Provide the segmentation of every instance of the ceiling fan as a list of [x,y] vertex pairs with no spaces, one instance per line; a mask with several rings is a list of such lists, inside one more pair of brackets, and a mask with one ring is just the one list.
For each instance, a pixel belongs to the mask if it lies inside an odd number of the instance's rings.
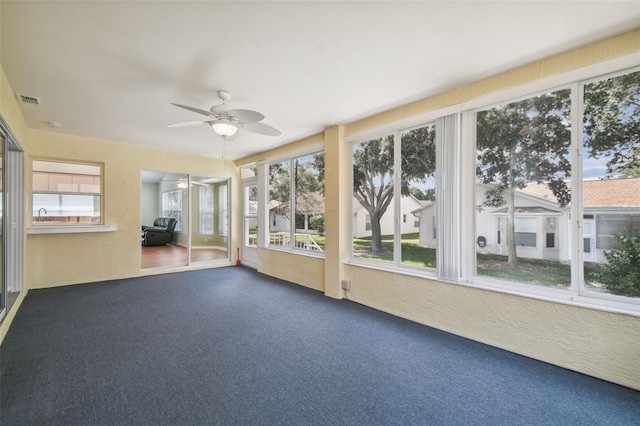
[[168,127],[181,127],[204,124],[210,125],[216,134],[220,136],[223,140],[232,140],[236,138],[239,129],[244,129],[251,132],[263,135],[272,136],[278,136],[282,133],[275,128],[266,124],[259,122],[264,119],[264,115],[256,111],[241,109],[236,109],[226,103],[231,99],[231,95],[228,91],[220,90],[218,94],[223,104],[213,105],[209,111],[193,107],[175,103],[171,103],[172,105],[207,116],[207,120],[183,122],[169,125]]

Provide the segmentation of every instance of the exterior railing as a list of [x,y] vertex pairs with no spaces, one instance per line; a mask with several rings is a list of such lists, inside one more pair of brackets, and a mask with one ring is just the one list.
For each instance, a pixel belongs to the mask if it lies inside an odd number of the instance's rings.
[[[312,251],[323,252],[322,247],[314,240],[310,234],[301,234],[295,233],[294,248],[307,250]],[[274,246],[289,247],[291,242],[290,233],[269,233],[269,245]]]

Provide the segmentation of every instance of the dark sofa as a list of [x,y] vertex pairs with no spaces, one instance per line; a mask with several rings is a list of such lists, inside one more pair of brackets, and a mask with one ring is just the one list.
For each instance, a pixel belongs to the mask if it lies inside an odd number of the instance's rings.
[[147,246],[155,246],[164,245],[172,242],[173,240],[175,229],[177,223],[176,219],[167,217],[159,217],[154,220],[154,223],[152,227],[142,226],[142,245]]

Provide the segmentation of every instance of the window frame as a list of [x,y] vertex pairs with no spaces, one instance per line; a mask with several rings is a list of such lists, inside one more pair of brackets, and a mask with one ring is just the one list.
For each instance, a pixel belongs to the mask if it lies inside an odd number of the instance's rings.
[[[581,220],[569,219],[569,227],[571,270],[571,283],[569,287],[562,289],[546,287],[528,283],[503,280],[496,278],[475,275],[476,255],[467,254],[473,261],[467,263],[461,280],[462,284],[523,296],[540,298],[546,300],[640,316],[640,299],[590,291],[585,288],[584,271],[584,260],[582,254],[582,239]],[[505,91],[502,96],[494,101],[462,112],[466,122],[463,138],[473,143],[467,144],[463,156],[473,158],[475,154],[475,129],[477,112],[489,109],[495,106],[526,99],[542,94],[564,89],[571,88],[571,123],[578,123],[571,130],[571,154],[572,158],[571,175],[572,188],[570,218],[583,218],[582,188],[583,112],[583,100],[584,86],[589,83],[640,71],[640,63],[615,70],[596,72],[586,77],[583,70],[570,74],[578,76],[564,84],[554,85],[537,82],[532,85],[537,90],[521,91],[518,96],[506,97],[511,90]],[[475,170],[471,171],[466,170],[464,181],[475,184]],[[475,219],[470,219],[469,214],[475,216],[475,212],[467,212],[462,217],[463,221],[472,220],[474,227],[471,235],[475,235]],[[473,198],[471,205],[476,204],[475,191],[471,191]]]
[[[353,257],[353,243],[350,249],[349,264],[376,269],[492,291],[611,312],[640,316],[640,300],[622,296],[586,292],[582,278],[584,262],[580,259],[578,266],[572,266],[570,287],[563,289],[544,287],[532,284],[506,282],[498,279],[480,277],[475,274],[476,262],[475,243],[475,191],[462,191],[461,188],[475,187],[475,140],[476,112],[496,105],[512,102],[555,90],[571,88],[572,105],[571,122],[579,124],[571,132],[572,147],[571,155],[580,158],[582,143],[582,101],[577,99],[582,96],[581,85],[600,80],[640,70],[640,61],[635,53],[616,58],[495,92],[485,94],[470,100],[436,109],[401,121],[347,136],[344,143],[354,144],[424,123],[452,114],[459,114],[461,120],[459,128],[462,143],[456,155],[455,165],[460,168],[457,175],[459,180],[456,193],[449,196],[459,203],[460,214],[457,218],[459,234],[455,241],[459,258],[456,264],[459,270],[444,279],[445,271],[438,269],[436,277],[421,270],[411,270],[382,262],[371,262]],[[571,219],[569,230],[572,258],[579,253],[581,234],[578,227],[579,221]],[[572,197],[580,197],[580,203],[572,201],[570,214],[572,218],[582,217],[581,182],[578,189],[573,189]],[[572,176],[576,179],[576,173],[582,176],[581,159],[572,163]],[[350,211],[350,225],[354,225],[353,206],[351,202]],[[554,249],[558,249],[558,229],[556,232]],[[437,179],[442,170],[435,170]],[[442,230],[438,226],[438,236],[442,235]],[[351,166],[353,166],[353,155],[351,155]],[[576,146],[581,147],[574,152]]]
[[[402,182],[401,166],[402,162],[402,134],[436,124],[436,119],[441,115],[433,115],[429,119],[408,127],[399,128],[376,134],[372,134],[362,139],[350,141],[350,177],[351,199],[354,199],[353,195],[354,179],[353,173],[354,167],[354,150],[356,146],[374,140],[391,136],[393,139],[394,155],[392,180],[394,189],[393,203],[389,207],[393,206],[392,212],[394,250],[392,262],[354,256],[353,238],[350,234],[349,255],[348,263],[396,272],[402,272],[431,278],[438,276],[437,267],[433,268],[412,265],[402,262],[402,232],[403,218],[401,203],[403,196],[395,197],[396,188],[401,188]],[[354,204],[353,200],[350,204],[350,229],[357,225],[354,218]],[[366,217],[369,221],[364,224],[370,231],[370,216],[367,212]],[[439,171],[437,165],[433,174],[437,182]],[[435,247],[436,253],[436,266],[438,263],[438,251]],[[389,209],[384,213],[389,215]],[[439,239],[437,234],[435,240]]]
[[[258,231],[258,247],[267,249],[317,257],[324,258],[325,254],[324,249],[321,251],[296,247],[295,241],[296,235],[296,194],[294,166],[294,162],[298,159],[320,154],[326,155],[324,148],[314,147],[306,150],[298,151],[290,155],[282,157],[277,157],[257,163],[258,167],[258,224],[265,224],[263,232]],[[273,222],[273,226],[277,226],[277,221],[275,217],[271,221],[269,204],[270,200],[270,166],[278,163],[287,163],[288,168],[289,190],[289,207],[290,217],[288,234],[289,242],[287,245],[277,245],[271,244],[271,234],[270,230]],[[260,201],[260,194],[261,190],[264,194],[264,201]],[[262,211],[264,217],[260,217]],[[326,216],[326,205],[324,215]]]
[[[105,209],[104,202],[105,198],[104,181],[104,163],[85,161],[75,161],[47,158],[33,158],[31,162],[31,195],[30,199],[31,207],[31,227],[36,228],[57,226],[80,227],[100,227],[104,225],[104,213]],[[60,199],[62,204],[62,197],[67,196],[92,196],[94,204],[96,196],[100,205],[99,212],[99,221],[82,222],[62,221],[48,221],[42,222],[34,220],[35,198],[35,194],[50,195],[57,195]],[[98,177],[99,192],[83,191],[56,191],[35,189],[35,173],[43,173],[66,174],[73,176],[89,176]],[[71,171],[64,172],[54,171],[36,170],[36,163],[47,163],[80,168],[84,166],[99,169],[99,175],[95,175],[80,173],[75,173]],[[80,217],[80,215],[68,215],[71,216],[76,216]],[[93,213],[97,212],[94,208]]]

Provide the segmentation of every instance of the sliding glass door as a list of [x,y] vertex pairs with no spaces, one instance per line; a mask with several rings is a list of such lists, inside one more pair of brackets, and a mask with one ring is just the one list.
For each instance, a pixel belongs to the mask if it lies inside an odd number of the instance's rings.
[[2,319],[6,312],[7,288],[7,284],[4,271],[4,255],[5,251],[4,246],[4,207],[5,203],[4,201],[5,195],[3,173],[5,169],[4,162],[6,158],[4,154],[5,148],[5,138],[0,135],[0,278],[1,282],[0,303],[0,319]]
[[227,259],[229,255],[229,199],[228,182],[226,178],[207,176],[195,176],[191,175],[191,189],[190,198],[191,202],[190,229],[190,263]]
[[[221,261],[229,259],[229,201],[228,178],[222,177],[143,170],[141,174],[141,268],[146,269],[187,266],[193,263]],[[145,229],[154,227],[157,218],[174,219],[175,223],[170,236],[162,230]]]
[[4,317],[18,297],[23,288],[24,274],[24,203],[23,150],[4,121],[0,116],[0,277],[1,281],[0,304],[0,320]]

